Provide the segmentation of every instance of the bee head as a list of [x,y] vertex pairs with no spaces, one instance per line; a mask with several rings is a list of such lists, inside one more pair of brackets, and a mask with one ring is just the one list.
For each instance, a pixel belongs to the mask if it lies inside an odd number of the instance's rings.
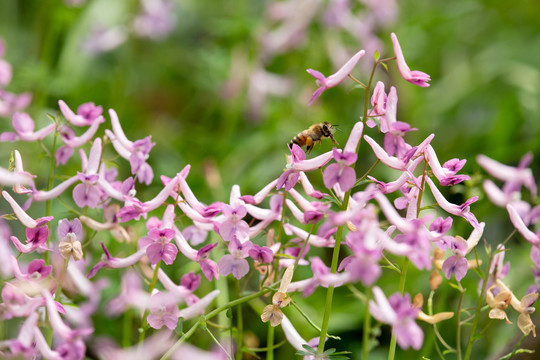
[[328,122],[324,122],[322,126],[322,132],[325,137],[329,137],[333,134],[334,130],[335,129],[333,125],[332,125]]
[[328,122],[324,122],[322,128],[323,135],[327,137],[330,137],[336,130],[341,132],[341,130],[336,127],[340,125],[333,125]]

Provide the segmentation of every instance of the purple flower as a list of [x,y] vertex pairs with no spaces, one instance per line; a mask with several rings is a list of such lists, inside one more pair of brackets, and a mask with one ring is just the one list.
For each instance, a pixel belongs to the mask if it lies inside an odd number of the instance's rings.
[[323,74],[316,70],[311,69],[307,69],[308,73],[316,78],[316,82],[319,87],[314,93],[308,105],[310,105],[327,89],[335,86],[342,82],[352,71],[361,57],[365,54],[365,50],[360,50],[343,65],[335,74],[331,75],[327,78]]
[[175,176],[153,199],[143,203],[137,199],[127,198],[125,206],[119,211],[117,215],[121,220],[121,222],[125,222],[134,219],[138,219],[142,216],[146,217],[148,212],[156,209],[164,203],[171,194],[178,183],[178,176]]
[[0,87],[4,87],[10,83],[12,76],[12,68],[10,63],[5,60],[0,58]]
[[79,219],[76,218],[71,221],[67,220],[68,219],[63,219],[59,221],[57,230],[58,236],[61,241],[67,238],[72,238],[72,239],[81,241],[83,232],[82,225]]
[[178,318],[180,313],[174,297],[168,294],[157,292],[150,297],[149,306],[150,313],[147,318],[148,324],[155,329],[159,329],[165,326],[171,330],[175,329],[178,322]]
[[380,119],[381,123],[381,132],[382,130],[382,117],[385,115],[387,103],[387,96],[385,92],[385,87],[383,82],[378,81],[374,89],[371,99],[372,108],[368,110],[368,119],[365,124],[372,129],[376,124],[372,118]]
[[81,47],[84,52],[91,55],[95,55],[113,50],[118,47],[127,40],[128,34],[128,30],[123,26],[118,26],[107,28],[100,26],[94,26],[89,35],[86,36]]
[[470,180],[470,177],[466,175],[455,175],[465,164],[467,160],[452,159],[448,161],[441,167],[440,163],[434,150],[430,144],[426,148],[426,153],[429,164],[432,171],[435,176],[440,182],[441,186],[451,186],[461,182],[465,180]]
[[352,281],[356,281],[360,280],[365,286],[370,286],[379,278],[382,272],[381,268],[378,263],[382,256],[382,249],[376,245],[376,239],[370,239],[370,233],[364,235],[362,230],[349,233],[346,237],[346,244],[350,247],[354,254],[343,259],[339,266],[338,271],[346,270],[350,275]]
[[416,350],[420,349],[423,343],[424,334],[421,328],[416,324],[415,319],[420,309],[414,307],[411,302],[409,293],[402,295],[398,293],[394,293],[388,300],[383,292],[379,287],[375,286],[372,291],[374,299],[370,301],[369,306],[370,312],[374,318],[383,323],[389,324],[396,339],[399,346],[404,349],[411,347]]
[[[420,154],[424,153],[426,147],[431,141],[434,137],[434,134],[431,134],[420,144],[416,147],[410,149],[406,156],[399,158],[389,155],[377,142],[370,137],[364,134],[364,139],[366,140],[373,150],[376,156],[379,160],[390,168],[403,171],[407,171],[407,168],[410,164],[411,159],[414,158]],[[415,178],[412,174],[410,178]]]
[[57,164],[65,164],[69,159],[73,153],[75,148],[79,147],[89,142],[93,138],[97,131],[101,123],[105,121],[104,117],[100,117],[97,121],[93,122],[86,132],[79,136],[75,136],[74,132],[69,126],[65,126],[60,130],[60,134],[65,144],[58,150],[59,154],[56,155]]
[[441,217],[436,218],[431,224],[429,228],[430,231],[435,233],[441,236],[447,233],[450,229],[452,225],[453,221],[453,219],[449,216],[445,219]]
[[149,152],[156,143],[151,142],[151,136],[135,141],[130,141],[126,136],[121,126],[118,116],[114,110],[110,108],[109,112],[111,120],[112,130],[105,130],[105,134],[109,137],[115,149],[121,157],[129,160],[132,174],[136,174],[139,181],[148,185],[152,182],[153,174],[151,167],[146,162],[149,156]]
[[52,265],[45,266],[43,259],[35,259],[30,262],[25,275],[19,267],[17,259],[13,256],[11,256],[11,262],[14,276],[18,279],[22,281],[28,281],[26,280],[35,281],[39,281],[44,279],[51,273],[52,269]]
[[157,263],[162,260],[166,265],[171,265],[175,260],[178,250],[176,246],[169,242],[175,237],[175,231],[169,228],[163,229],[153,228],[149,230],[148,235],[139,239],[139,248],[146,248],[146,253],[152,265],[158,264]]
[[225,221],[219,226],[219,233],[223,239],[227,242],[231,241],[236,240],[242,243],[249,240],[249,225],[242,219],[247,213],[245,206],[241,205],[235,208],[228,205],[223,205],[222,212],[225,217]]
[[190,244],[194,246],[203,243],[206,239],[208,235],[208,231],[205,230],[198,227],[194,225],[193,225],[186,227],[182,232],[183,236],[190,242]]
[[26,113],[22,113],[16,112],[12,117],[12,123],[15,133],[7,132],[1,134],[0,139],[3,141],[12,141],[21,140],[31,142],[41,140],[53,131],[54,131],[56,126],[55,124],[51,124],[37,131],[34,131],[35,127],[34,120]]
[[466,241],[458,236],[453,238],[449,245],[453,255],[447,258],[444,262],[442,266],[442,270],[446,278],[450,279],[453,273],[458,282],[462,280],[465,276],[467,272],[468,267],[468,263],[465,257],[468,249],[468,245]]
[[526,167],[527,161],[529,157],[525,156],[520,163],[518,167],[513,167],[502,164],[484,155],[478,155],[476,159],[479,165],[483,167],[485,171],[489,173],[492,176],[498,179],[512,184],[511,188],[509,192],[513,192],[522,184],[530,190],[532,196],[535,197],[537,192],[536,183],[531,169]]
[[255,244],[253,245],[252,245],[248,252],[249,256],[254,260],[260,263],[264,264],[271,263],[274,257],[274,254],[271,249],[265,246],[260,246]]
[[48,239],[49,234],[49,230],[47,225],[33,228],[26,228],[25,232],[27,240],[25,245],[20,242],[17,237],[13,236],[10,237],[18,251],[22,253],[27,253],[35,251],[37,249],[50,250],[45,245]]
[[198,262],[205,277],[210,281],[214,278],[218,279],[219,275],[218,266],[213,260],[209,259],[209,255],[210,251],[218,245],[218,242],[213,244],[207,244],[197,251],[196,258],[195,260]]
[[73,199],[77,205],[82,208],[86,207],[92,208],[96,208],[100,201],[101,193],[96,185],[99,178],[97,174],[88,175],[78,172],[78,178],[82,183],[75,186],[73,190]]
[[357,159],[356,153],[351,152],[341,153],[334,147],[333,152],[336,163],[330,165],[324,170],[323,179],[325,186],[330,189],[337,184],[340,186],[341,191],[346,192],[352,188],[356,180],[356,174],[351,165],[355,163]]
[[174,28],[176,24],[176,20],[174,8],[174,2],[169,0],[142,0],[141,3],[142,7],[141,11],[134,20],[133,25],[134,30],[137,35],[143,37],[147,37],[153,39],[161,39],[168,35]]
[[442,194],[437,188],[433,182],[430,178],[426,178],[426,182],[427,182],[438,205],[444,210],[451,214],[464,217],[474,228],[478,228],[480,226],[474,214],[470,212],[470,204],[471,204],[478,200],[478,196],[473,197],[469,199],[461,205],[456,205],[451,203],[446,200]]
[[[298,181],[299,177],[300,177],[299,172],[291,169],[289,169],[284,172],[278,179],[276,186],[278,190],[284,187],[285,191],[288,191],[294,187]],[[294,146],[297,144],[293,145]]]
[[398,70],[401,76],[407,81],[415,85],[422,87],[428,87],[429,85],[427,82],[431,80],[429,75],[423,72],[419,71],[411,71],[406,63],[399,43],[397,37],[395,33],[391,33],[391,38],[393,43],[394,51],[395,55],[397,59],[397,64]]
[[515,207],[510,204],[509,203],[506,207],[510,217],[512,223],[517,231],[529,242],[533,245],[537,247],[540,242],[540,229],[535,233],[528,228],[519,214]]
[[239,279],[246,275],[249,271],[249,263],[245,259],[248,255],[250,249],[253,244],[249,241],[242,243],[235,239],[234,239],[229,242],[229,250],[230,254],[224,255],[218,263],[219,270],[221,275],[226,276],[232,274],[237,279]]
[[294,144],[291,149],[290,147],[291,154],[287,159],[286,171],[278,178],[276,185],[277,190],[284,188],[287,192],[297,183],[300,178],[300,172],[307,171],[311,171],[320,168],[330,161],[333,157],[333,151],[328,152],[311,159],[306,160],[306,156],[303,150],[298,145]]
[[125,258],[117,258],[113,257],[103,243],[100,243],[104,251],[104,256],[102,257],[102,261],[98,262],[90,271],[88,275],[89,279],[95,276],[100,269],[105,267],[114,268],[123,268],[131,266],[138,262],[142,257],[146,255],[146,248],[141,248],[135,253]]
[[[23,93],[19,95],[0,89],[0,117],[8,117],[12,116],[15,112],[20,111],[27,107],[30,103],[32,99],[32,93]],[[10,132],[5,132],[0,135],[0,141],[15,141],[17,137],[16,133]]]
[[180,285],[183,286],[190,291],[194,291],[199,287],[201,279],[201,275],[197,275],[193,272],[190,272],[184,275],[183,275],[180,281]]
[[142,289],[142,281],[135,271],[129,270],[122,275],[121,286],[121,293],[112,299],[107,307],[107,313],[110,315],[118,315],[126,311],[129,305],[130,306],[143,312],[150,296],[147,292]]
[[103,110],[101,106],[96,106],[93,102],[81,104],[77,110],[77,114],[74,113],[63,100],[59,100],[58,104],[62,113],[66,119],[69,123],[75,126],[90,126],[96,123],[100,124],[105,121],[104,117],[102,115]]
[[14,171],[10,172],[4,169],[0,168],[0,183],[7,185],[9,184],[13,184],[13,191],[18,194],[28,194],[32,192],[32,190],[26,188],[24,185],[30,185],[32,189],[34,186],[33,180],[36,176],[31,174],[24,170],[23,162],[21,155],[18,150],[13,150],[14,160]]
[[218,290],[214,290],[205,296],[195,303],[179,311],[179,317],[183,318],[184,320],[188,320],[193,318],[199,316],[204,313],[204,311],[217,296],[219,295],[220,291]]

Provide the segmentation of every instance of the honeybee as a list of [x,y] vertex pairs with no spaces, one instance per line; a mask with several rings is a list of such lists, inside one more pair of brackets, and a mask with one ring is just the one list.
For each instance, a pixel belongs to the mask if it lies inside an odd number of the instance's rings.
[[288,145],[291,149],[294,143],[301,147],[306,145],[306,150],[308,154],[317,142],[319,143],[319,148],[323,138],[330,138],[334,146],[337,146],[338,144],[333,135],[336,130],[340,130],[335,127],[338,125],[333,125],[326,121],[324,122],[315,124],[311,126],[307,129],[301,132],[292,139]]

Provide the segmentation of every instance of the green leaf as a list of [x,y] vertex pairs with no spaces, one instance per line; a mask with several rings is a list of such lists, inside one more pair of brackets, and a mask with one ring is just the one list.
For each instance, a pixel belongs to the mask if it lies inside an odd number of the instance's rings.
[[332,354],[336,352],[336,349],[334,348],[330,348],[323,352],[323,355],[328,355]]
[[380,59],[380,54],[378,50],[376,50],[374,54],[374,58],[376,62]]

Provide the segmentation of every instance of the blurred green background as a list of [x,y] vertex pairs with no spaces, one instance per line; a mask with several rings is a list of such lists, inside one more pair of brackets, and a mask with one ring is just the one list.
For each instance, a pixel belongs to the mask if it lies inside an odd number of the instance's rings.
[[[159,39],[136,37],[132,29],[133,19],[140,10],[140,2],[133,0],[89,0],[81,6],[69,6],[58,0],[0,0],[0,35],[8,45],[5,57],[14,67],[13,79],[7,90],[17,93],[30,90],[34,95],[29,111],[40,128],[49,123],[46,113],[58,114],[57,100],[62,99],[74,109],[82,103],[91,101],[117,111],[128,138],[134,140],[151,134],[157,144],[150,154],[149,162],[153,167],[156,178],[145,199],[159,191],[159,175],[173,175],[187,164],[193,166],[187,181],[202,202],[227,201],[231,185],[240,184],[243,194],[252,194],[281,174],[288,151],[286,145],[295,134],[315,123],[327,120],[344,130],[336,138],[343,146],[347,133],[363,112],[363,94],[349,79],[335,89],[327,90],[311,107],[306,105],[317,84],[305,69],[314,68],[328,75],[338,69],[343,50],[349,55],[377,40],[382,58],[393,56],[389,33],[397,33],[410,68],[431,74],[430,88],[415,87],[400,78],[393,63],[387,73],[380,67],[375,78],[398,88],[398,119],[418,129],[407,136],[408,143],[415,145],[433,132],[437,135],[432,143],[442,162],[455,157],[469,159],[463,172],[473,175],[482,173],[475,161],[476,154],[483,153],[504,163],[515,164],[525,152],[532,151],[537,160],[540,156],[540,2],[533,0],[513,2],[497,0],[410,0],[378,2],[378,6],[368,6],[369,2],[350,1],[348,15],[371,29],[373,36],[355,35],[328,19],[328,12],[340,1],[305,1],[306,6],[289,9],[284,16],[297,16],[291,24],[306,23],[302,31],[289,32],[289,40],[299,40],[288,48],[269,51],[268,35],[280,29],[279,6],[271,7],[272,2],[240,0],[228,1],[176,0],[172,12],[175,23],[167,35]],[[473,210],[479,219],[487,222],[486,238],[498,244],[510,231],[505,211],[483,203],[474,204]],[[98,27],[108,28],[121,25],[127,40],[114,49],[96,54],[85,52],[82,46]],[[345,312],[336,311],[330,331],[341,332],[356,353],[361,317],[351,321]],[[20,148],[24,157],[31,156],[37,147],[1,143],[0,164],[6,168],[10,150]],[[372,49],[352,73],[356,78],[367,82],[372,64]],[[357,169],[362,173],[375,161],[371,151],[363,144]],[[468,197],[479,193],[480,179],[474,176],[467,188],[456,187]],[[335,308],[353,311],[357,305],[345,295]],[[498,349],[490,338],[483,345],[484,352],[495,353]],[[0,119],[0,131],[11,130],[10,118]],[[29,171],[40,174],[47,164],[35,164]],[[396,16],[375,14],[379,11],[396,9]],[[332,144],[324,143],[313,155],[330,149]],[[280,78],[259,77],[263,70]],[[72,159],[67,167],[77,171],[77,161]],[[427,285],[424,273],[415,278]],[[536,174],[540,170],[536,159],[532,165]],[[368,134],[381,140],[373,129]],[[310,315],[317,317],[317,309],[313,308]],[[514,327],[505,336],[511,339]],[[464,195],[456,194],[456,204]],[[527,256],[525,249],[516,256]],[[396,280],[389,274],[388,283]]]

